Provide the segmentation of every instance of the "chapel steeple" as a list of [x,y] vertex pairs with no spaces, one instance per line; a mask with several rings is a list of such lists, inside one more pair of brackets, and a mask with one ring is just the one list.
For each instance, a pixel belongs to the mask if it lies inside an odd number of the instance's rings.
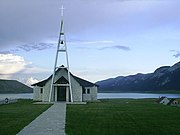
[[[64,28],[64,8],[62,5],[61,10],[61,14],[60,29],[58,43],[56,53],[54,68],[52,78],[50,91],[49,98],[49,102],[53,101],[55,99],[53,99],[55,92],[55,86],[56,88],[59,87],[66,87],[68,88],[68,92],[70,96],[70,101],[73,102],[72,90],[70,74],[69,67],[68,53],[67,50],[66,40]],[[55,81],[56,71],[59,69],[66,69],[68,71],[67,74],[67,79],[69,83],[65,84],[59,84],[55,83],[56,79]],[[63,56],[65,59],[65,63],[63,63],[63,61],[62,57],[59,57],[59,55]],[[57,64],[65,65],[63,66],[61,66]]]

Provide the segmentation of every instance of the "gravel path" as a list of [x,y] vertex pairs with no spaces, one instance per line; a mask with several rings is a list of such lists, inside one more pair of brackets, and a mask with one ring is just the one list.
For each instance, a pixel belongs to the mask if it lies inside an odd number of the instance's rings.
[[65,127],[66,109],[66,103],[64,102],[54,103],[49,109],[44,112],[28,125],[20,131],[17,135],[65,135]]

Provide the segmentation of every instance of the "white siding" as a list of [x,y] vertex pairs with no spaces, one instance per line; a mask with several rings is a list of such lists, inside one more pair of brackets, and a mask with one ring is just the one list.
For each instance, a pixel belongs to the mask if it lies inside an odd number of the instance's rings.
[[47,102],[49,101],[49,95],[51,83],[49,79],[43,88],[44,88],[43,98],[42,96],[42,101]]
[[80,86],[80,84],[73,78],[71,78],[72,89],[72,93],[74,102],[82,102],[82,86]]
[[[84,93],[83,96],[83,101],[93,101],[97,100],[97,87],[95,86],[91,87],[85,87],[86,91],[85,95]],[[89,94],[87,93],[88,89],[90,89],[90,93]]]
[[161,103],[159,104],[162,104],[167,105],[170,101],[166,98],[165,98],[159,102]]
[[96,101],[97,99],[97,86],[93,86],[92,88],[91,86],[91,99],[92,101]]
[[[42,87],[35,86],[33,90],[33,100],[36,101],[42,101],[42,97],[43,93],[41,95],[41,89]],[[43,92],[44,92],[44,91],[43,90]]]

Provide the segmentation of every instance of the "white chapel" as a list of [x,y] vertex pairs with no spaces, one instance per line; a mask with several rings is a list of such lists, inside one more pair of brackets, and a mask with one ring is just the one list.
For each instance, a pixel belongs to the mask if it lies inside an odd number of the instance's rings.
[[[93,101],[97,100],[97,90],[98,86],[95,84],[80,78],[70,73],[71,84],[72,92],[72,96],[73,102],[80,102],[89,101]],[[58,101],[62,101],[71,102],[69,86],[68,77],[68,72],[66,68],[63,66],[56,71],[55,82],[55,87],[50,100],[51,102]],[[50,77],[42,81],[32,85],[34,88],[33,90],[34,94],[33,99],[37,101],[45,101],[43,102],[49,101],[50,91],[51,84],[52,80],[52,74]]]

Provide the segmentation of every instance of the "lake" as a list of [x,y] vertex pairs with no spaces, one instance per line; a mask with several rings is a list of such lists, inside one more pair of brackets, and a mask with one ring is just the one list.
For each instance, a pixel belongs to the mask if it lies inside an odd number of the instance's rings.
[[0,94],[0,100],[4,100],[5,98],[12,99],[33,99],[33,93],[23,93],[19,94]]
[[98,99],[105,99],[109,98],[107,99],[120,98],[130,98],[135,99],[150,98],[158,98],[162,96],[166,96],[168,98],[180,98],[180,94],[158,94],[142,93],[98,93]]
[[[98,96],[97,94],[98,99],[106,99],[121,98],[130,98],[135,99],[150,98],[159,98],[159,96],[166,96],[168,98],[180,98],[180,94],[157,94],[141,93],[98,93]],[[0,94],[0,100],[4,100],[5,98],[12,99],[33,99],[33,93],[25,93],[21,94]]]

